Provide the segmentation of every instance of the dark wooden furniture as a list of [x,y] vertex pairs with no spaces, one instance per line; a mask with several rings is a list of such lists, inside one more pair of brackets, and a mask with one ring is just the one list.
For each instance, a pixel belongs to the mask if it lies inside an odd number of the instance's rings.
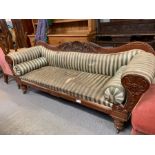
[[97,30],[96,39],[92,42],[95,42],[103,46],[114,46],[112,47],[118,46],[134,41],[141,41],[149,43],[155,50],[155,20],[133,19],[110,19],[110,21],[108,22],[101,22],[101,20],[97,20]]
[[9,30],[6,22],[5,19],[0,19],[0,46],[3,50],[5,53],[5,54],[9,53],[10,49],[14,49],[14,43],[12,39],[12,36]]
[[[0,19],[0,46],[2,50],[0,52],[2,52],[4,53],[4,55],[1,53],[0,54],[2,58],[5,55],[6,55],[10,52],[16,52],[18,48],[18,50],[23,50],[19,48],[28,47],[30,47],[29,46],[25,40],[27,38],[28,39],[25,31],[29,31],[28,28],[27,24],[28,20],[21,20],[21,21],[17,19],[18,20],[13,19],[14,29],[16,34],[15,39],[15,41],[13,40],[11,32],[9,30],[5,19]],[[14,78],[13,73],[10,73],[12,72],[8,70],[10,69],[6,69],[6,71],[3,70],[3,72],[4,82],[8,83],[9,76]],[[26,37],[25,39],[24,37],[25,35]],[[5,66],[9,67],[8,65]],[[21,25],[22,23],[23,25],[23,26]],[[23,27],[24,25],[25,29]],[[5,63],[7,62],[2,62]],[[27,27],[27,30],[26,28]]]
[[6,22],[5,19],[0,19],[0,44],[2,48],[3,48],[6,53],[9,53],[11,48],[11,50],[14,49],[16,51],[21,48],[30,47],[30,41],[28,37],[27,38],[27,34],[31,34],[33,31],[32,21],[28,19],[12,19],[13,27],[13,29],[15,33],[15,41],[13,41],[12,36],[12,35],[9,30]]
[[[95,104],[89,101],[82,99],[80,103],[81,104],[83,105],[91,108],[108,114],[114,119],[114,123],[116,128],[118,132],[123,129],[124,122],[128,121],[132,110],[137,103],[143,93],[148,89],[150,85],[149,83],[144,77],[136,75],[126,75],[128,76],[124,76],[122,80],[122,84],[126,90],[127,94],[127,99],[124,105],[114,104],[112,108],[98,104]],[[140,42],[136,42],[127,44],[119,47],[111,48],[104,48],[96,44],[88,42],[87,43],[83,43],[76,41],[74,42],[70,42],[64,43],[58,46],[51,46],[43,42],[38,42],[37,44],[56,51],[72,51],[92,53],[114,53],[121,52],[133,49],[141,49],[147,52],[153,53],[154,55],[154,51],[152,47],[146,43]],[[16,80],[21,87],[24,93],[28,92],[27,91],[28,87],[31,87],[48,93],[52,95],[66,99],[77,103],[77,99],[75,97],[49,89],[40,86],[36,84],[24,82],[19,79],[16,75]],[[6,56],[6,60],[12,67],[13,63],[10,57]]]
[[[52,24],[53,25],[49,26],[48,35],[48,43],[54,45],[59,45],[65,42],[73,41],[77,41],[86,42],[92,40],[96,32],[96,21],[92,19],[54,19]],[[27,37],[29,37],[31,42],[31,46],[34,46],[35,42],[35,35],[38,22],[38,20],[34,19],[33,21],[32,19],[34,30],[34,32]]]
[[11,22],[12,20],[14,31],[15,31],[16,39],[17,44],[18,48],[30,47],[31,43],[30,45],[30,41],[28,37],[26,36],[29,34],[33,33],[34,30],[33,29],[32,20],[30,19],[12,19]]

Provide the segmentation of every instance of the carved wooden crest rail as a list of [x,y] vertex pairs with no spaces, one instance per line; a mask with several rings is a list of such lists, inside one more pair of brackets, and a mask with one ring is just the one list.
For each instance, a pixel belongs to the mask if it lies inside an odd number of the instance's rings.
[[147,52],[149,52],[155,54],[154,50],[151,46],[146,43],[142,42],[133,42],[123,45],[119,47],[106,48],[91,42],[81,42],[77,41],[71,42],[66,42],[57,46],[50,45],[44,42],[40,41],[39,41],[35,44],[37,45],[41,45],[49,49],[57,51],[69,51],[91,53],[115,53],[127,51],[133,49],[141,49]]

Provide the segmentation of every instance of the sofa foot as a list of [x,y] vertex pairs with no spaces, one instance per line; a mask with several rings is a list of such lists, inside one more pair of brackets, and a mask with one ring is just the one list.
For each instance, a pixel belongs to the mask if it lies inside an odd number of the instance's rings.
[[26,85],[21,85],[21,88],[23,92],[23,94],[26,94],[27,93],[27,89],[28,89]]
[[119,120],[120,119],[114,119],[114,123],[116,130],[117,134],[118,133],[122,130],[124,126],[124,122]]
[[18,89],[20,89],[20,84],[17,84]]
[[8,75],[4,74],[3,77],[4,75],[4,82],[8,84]]

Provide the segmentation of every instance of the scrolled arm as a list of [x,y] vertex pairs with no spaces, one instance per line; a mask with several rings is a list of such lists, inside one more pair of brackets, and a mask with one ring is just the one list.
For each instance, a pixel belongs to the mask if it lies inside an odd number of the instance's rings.
[[121,80],[122,84],[124,87],[126,91],[127,95],[127,99],[125,104],[124,107],[128,112],[131,112],[134,107],[137,103],[140,98],[145,91],[149,88],[150,84],[143,76],[137,75],[128,75],[124,76]]
[[154,78],[155,74],[155,58],[153,54],[145,52],[144,52],[137,54],[130,62],[127,66],[127,67],[123,74],[122,73],[121,81],[126,91],[127,95],[127,99],[125,104],[124,107],[128,112],[131,112],[134,107],[137,103],[144,92],[148,89]]
[[22,50],[23,51],[16,52],[12,52],[7,55],[9,57],[12,59],[13,65],[17,65],[17,64],[32,60],[37,58],[41,57],[41,50],[40,46],[36,46],[36,47],[27,48]]
[[[126,69],[122,75],[122,79],[123,78],[129,75],[132,76],[130,75],[136,76],[137,74],[138,78],[140,76],[147,80],[150,84],[151,84],[155,76],[155,56],[153,54],[145,52],[141,52],[143,53],[140,53],[135,56],[134,57],[129,63],[130,64],[128,64]],[[136,78],[135,80],[137,81]]]

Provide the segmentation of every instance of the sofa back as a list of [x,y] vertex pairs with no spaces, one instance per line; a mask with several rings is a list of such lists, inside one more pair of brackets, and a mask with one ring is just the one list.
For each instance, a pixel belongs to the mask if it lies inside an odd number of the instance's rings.
[[46,48],[42,46],[35,46],[37,47],[32,47],[24,51],[15,53],[16,54],[9,54],[13,61],[14,71],[16,75],[23,75],[26,73],[39,68],[49,65],[56,67],[57,67],[76,70],[86,72],[97,74],[101,74],[111,76],[113,76],[120,67],[128,64],[135,55],[141,52],[143,52],[143,50],[137,49],[135,49],[123,52],[117,53],[103,54],[91,53],[71,52],[53,51]]
[[98,74],[102,74],[106,75],[113,76],[120,67],[128,64],[135,55],[143,51],[143,50],[138,49],[134,49],[129,51],[119,53],[107,54],[88,53],[72,52],[57,52],[47,49],[44,47],[42,47],[42,55],[44,58],[45,56],[47,60],[49,65],[57,67],[65,68],[70,69],[77,70],[85,72],[93,73]]

